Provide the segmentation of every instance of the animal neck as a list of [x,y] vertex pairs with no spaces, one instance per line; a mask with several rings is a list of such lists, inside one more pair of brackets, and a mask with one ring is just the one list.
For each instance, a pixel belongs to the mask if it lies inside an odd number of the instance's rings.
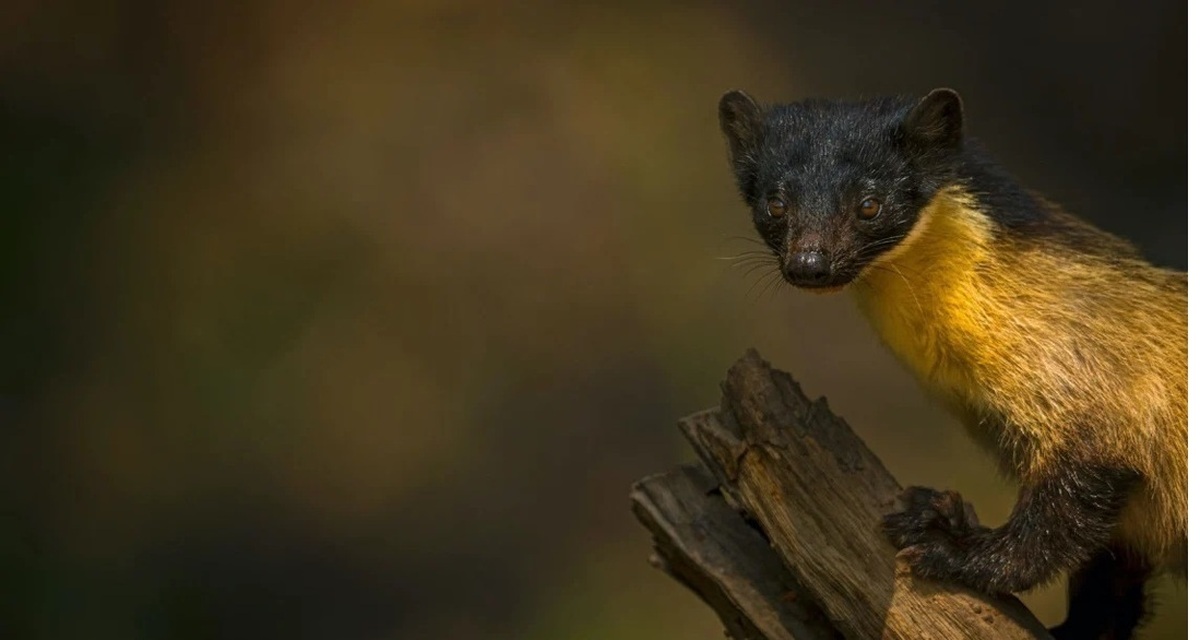
[[978,278],[978,265],[988,260],[988,247],[994,235],[994,225],[964,190],[951,186],[938,193],[921,212],[918,221],[905,239],[870,265],[854,284],[853,289],[859,305],[886,345],[933,390],[955,394],[970,389],[971,367],[964,366],[971,343],[987,336],[986,323],[977,311],[985,293]]

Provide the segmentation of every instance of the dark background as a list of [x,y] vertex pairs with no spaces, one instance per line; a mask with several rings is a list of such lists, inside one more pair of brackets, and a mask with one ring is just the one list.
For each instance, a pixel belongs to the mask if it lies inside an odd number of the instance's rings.
[[[717,619],[687,592],[646,565],[650,542],[627,510],[630,482],[692,457],[673,425],[677,417],[714,404],[725,368],[751,345],[846,417],[903,482],[958,487],[992,524],[1005,518],[1013,496],[985,459],[883,350],[845,296],[759,295],[752,280],[719,258],[745,250],[753,231],[733,189],[714,115],[719,94],[736,86],[768,101],[957,88],[965,98],[968,125],[1018,177],[1095,223],[1132,238],[1154,261],[1185,268],[1185,3],[719,2],[502,3],[486,2],[111,2],[8,0],[0,11],[0,445],[4,636],[40,638],[721,638]],[[1184,585],[1163,581],[1159,618],[1145,638],[1175,638],[1184,628]],[[1062,615],[1064,596],[1060,585],[1025,598],[1050,623]]]

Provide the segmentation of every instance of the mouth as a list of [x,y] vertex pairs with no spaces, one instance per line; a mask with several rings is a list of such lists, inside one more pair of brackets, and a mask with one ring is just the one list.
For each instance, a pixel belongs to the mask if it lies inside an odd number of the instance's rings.
[[846,288],[854,279],[838,275],[833,276],[816,281],[805,280],[789,277],[785,272],[783,275],[785,281],[792,286],[809,293],[822,294],[830,294],[839,292]]

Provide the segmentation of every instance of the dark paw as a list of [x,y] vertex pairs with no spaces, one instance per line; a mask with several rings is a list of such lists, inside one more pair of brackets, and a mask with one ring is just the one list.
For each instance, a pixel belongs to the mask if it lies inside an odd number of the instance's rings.
[[961,569],[965,559],[961,550],[947,537],[943,535],[938,539],[933,539],[906,547],[897,554],[897,559],[903,562],[913,575],[930,580],[943,581],[962,581]]
[[[908,487],[900,496],[901,510],[883,517],[883,532],[895,547],[902,550],[916,546],[927,546],[926,555],[935,554],[934,547],[943,547],[967,536],[980,529],[977,517],[972,506],[963,500],[959,493],[951,490],[943,492],[924,487]],[[921,555],[921,551],[915,549],[914,554]]]

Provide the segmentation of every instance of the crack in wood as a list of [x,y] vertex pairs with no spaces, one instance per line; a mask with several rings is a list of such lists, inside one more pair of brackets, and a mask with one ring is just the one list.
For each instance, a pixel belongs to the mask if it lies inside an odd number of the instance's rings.
[[894,505],[900,486],[843,419],[833,413],[824,397],[809,401],[791,375],[773,368],[752,349],[728,370],[720,406],[680,419],[679,428],[702,462],[636,482],[632,495],[634,513],[655,537],[652,563],[701,597],[721,619],[730,637],[778,640],[850,638],[916,639],[920,638],[1049,639],[1048,633],[1014,596],[988,596],[951,584],[935,584],[913,578],[879,531],[879,519]]

